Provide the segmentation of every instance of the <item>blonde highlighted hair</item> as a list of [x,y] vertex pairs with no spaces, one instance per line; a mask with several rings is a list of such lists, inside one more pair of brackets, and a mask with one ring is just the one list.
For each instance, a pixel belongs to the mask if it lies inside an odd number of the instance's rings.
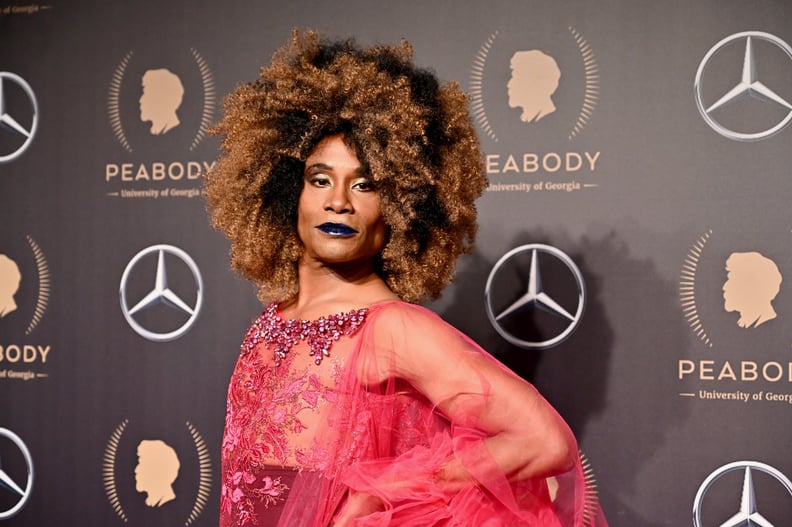
[[223,136],[221,157],[205,177],[206,195],[212,224],[226,234],[231,243],[231,266],[256,284],[263,301],[284,301],[297,292],[297,263],[303,250],[296,231],[298,199],[302,188],[305,158],[323,137],[341,133],[371,175],[381,198],[383,216],[390,229],[389,240],[376,261],[377,272],[400,298],[411,303],[437,296],[453,276],[457,256],[471,250],[476,230],[475,200],[487,185],[478,143],[469,115],[466,97],[455,82],[441,85],[433,73],[412,64],[412,47],[405,41],[399,46],[359,47],[353,40],[325,41],[312,31],[294,31],[289,42],[275,53],[269,66],[262,68],[258,81],[241,85],[224,100],[225,115],[213,131]]

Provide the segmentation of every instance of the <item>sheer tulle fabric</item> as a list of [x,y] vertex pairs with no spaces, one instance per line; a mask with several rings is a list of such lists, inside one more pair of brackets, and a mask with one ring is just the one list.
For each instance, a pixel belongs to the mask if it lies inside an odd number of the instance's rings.
[[[356,527],[394,525],[495,527],[500,526],[558,527],[607,526],[592,491],[587,488],[580,461],[567,473],[555,476],[551,485],[543,478],[516,479],[505,474],[484,444],[487,437],[477,419],[500,386],[492,387],[486,374],[473,373],[473,390],[469,379],[456,388],[454,368],[485,361],[503,367],[461,333],[424,308],[400,302],[391,302],[370,307],[361,325],[332,343],[329,357],[316,366],[305,342],[295,345],[279,368],[272,365],[272,348],[265,342],[250,344],[253,327],[249,332],[229,389],[228,412],[223,447],[221,526],[275,525],[260,515],[262,489],[272,486],[272,478],[253,470],[270,463],[301,469],[286,494],[278,526],[329,526],[344,508],[351,492],[377,497],[381,506],[355,520]],[[451,401],[430,401],[407,382],[392,375],[396,359],[419,353],[438,358],[431,366],[438,383],[450,383],[448,393],[463,392]],[[450,489],[437,476],[451,459],[459,460],[471,479]],[[453,421],[438,409],[453,407]],[[295,391],[306,388],[313,391],[307,398]]]

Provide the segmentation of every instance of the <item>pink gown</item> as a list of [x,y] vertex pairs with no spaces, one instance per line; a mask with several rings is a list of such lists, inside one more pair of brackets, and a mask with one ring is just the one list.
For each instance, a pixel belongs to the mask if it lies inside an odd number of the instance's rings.
[[[516,479],[507,477],[484,444],[487,435],[477,426],[476,417],[492,391],[484,375],[475,380],[477,389],[461,398],[451,420],[408,382],[390,374],[395,351],[426,354],[429,348],[442,351],[430,355],[431,373],[441,382],[452,382],[455,364],[483,360],[506,369],[469,339],[427,309],[398,301],[311,321],[283,320],[273,304],[249,328],[229,387],[225,432],[222,445],[221,527],[273,526],[308,527],[331,525],[352,491],[377,497],[382,506],[355,519],[355,526],[454,526],[485,527],[508,526],[552,527],[607,526],[594,493],[587,485],[580,462],[567,473],[547,478]],[[459,460],[473,480],[452,490],[438,483],[437,474],[449,459]]]

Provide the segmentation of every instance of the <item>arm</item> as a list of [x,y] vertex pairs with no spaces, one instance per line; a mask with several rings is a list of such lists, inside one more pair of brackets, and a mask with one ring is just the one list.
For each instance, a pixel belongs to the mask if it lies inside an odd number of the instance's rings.
[[[567,424],[532,386],[479,349],[473,342],[435,316],[421,312],[419,318],[411,317],[409,332],[404,335],[404,345],[394,347],[394,374],[409,382],[428,399],[455,425],[478,430],[487,436],[484,443],[488,451],[501,470],[512,480],[534,477],[545,477],[566,471],[573,466],[577,455],[576,442]],[[445,464],[437,475],[438,480],[445,486],[452,488],[469,482],[470,476],[457,458]],[[410,345],[411,335],[417,335],[420,344]]]
[[[362,469],[363,475],[350,481],[351,491],[335,520],[334,526],[347,525],[354,519],[388,509],[395,504],[414,498],[425,502],[423,511],[438,511],[463,494],[469,497],[472,489],[485,488],[512,511],[517,509],[509,482],[523,481],[541,493],[545,477],[563,472],[573,467],[577,460],[576,443],[567,425],[534,388],[483,351],[473,342],[432,313],[416,306],[400,305],[377,313],[365,337],[365,359],[357,363],[357,379],[369,386],[383,386],[396,379],[409,383],[424,401],[425,411],[437,413],[438,422],[449,421],[452,428],[431,438],[440,440],[440,449],[431,448],[418,455],[422,461],[416,465],[413,451],[407,451],[395,458],[385,457]],[[380,525],[381,516],[373,514],[371,525]]]

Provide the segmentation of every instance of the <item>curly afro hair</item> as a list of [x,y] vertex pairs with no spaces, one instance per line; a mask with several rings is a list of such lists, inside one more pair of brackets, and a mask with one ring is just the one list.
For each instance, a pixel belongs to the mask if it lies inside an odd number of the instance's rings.
[[413,66],[411,44],[360,48],[354,40],[326,41],[313,32],[294,31],[288,44],[274,53],[270,66],[261,69],[259,80],[240,86],[224,100],[225,115],[213,131],[223,135],[222,155],[205,177],[206,195],[212,223],[230,238],[232,267],[256,284],[263,301],[285,301],[297,293],[297,264],[303,250],[297,234],[297,204],[302,187],[305,158],[324,136],[342,134],[369,171],[380,194],[382,214],[390,230],[389,240],[374,264],[379,275],[399,298],[412,303],[437,296],[453,276],[457,256],[472,249],[476,228],[475,200],[487,185],[478,143],[469,115],[466,97],[456,83],[441,85],[431,72]]

